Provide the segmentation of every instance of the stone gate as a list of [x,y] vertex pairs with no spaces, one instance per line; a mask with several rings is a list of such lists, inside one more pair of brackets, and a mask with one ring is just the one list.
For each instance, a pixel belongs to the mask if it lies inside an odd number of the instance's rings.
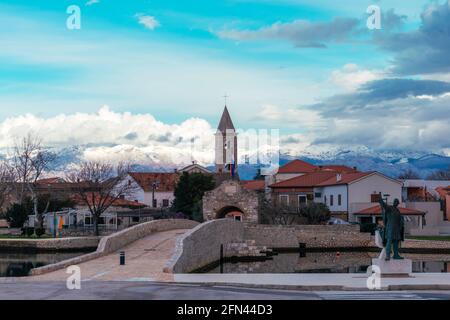
[[204,194],[203,201],[203,216],[205,221],[224,218],[228,216],[241,216],[243,221],[247,222],[258,223],[258,213],[259,199],[258,194],[254,191],[243,188],[239,182],[234,180],[225,180],[215,189]]

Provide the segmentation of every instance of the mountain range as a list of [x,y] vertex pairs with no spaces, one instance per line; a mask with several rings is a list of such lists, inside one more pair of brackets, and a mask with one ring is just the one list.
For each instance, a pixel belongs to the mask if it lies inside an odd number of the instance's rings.
[[[375,150],[363,146],[354,148],[328,148],[324,149],[314,148],[310,148],[307,152],[303,152],[295,155],[284,153],[280,155],[280,166],[294,159],[300,159],[317,165],[334,164],[346,165],[350,167],[356,167],[362,171],[378,171],[382,173],[395,178],[406,171],[412,171],[422,178],[426,178],[430,174],[435,171],[448,169],[450,166],[450,157],[444,154],[422,152],[418,151],[384,150]],[[74,165],[82,159],[86,146],[74,146],[57,149],[58,155],[57,161],[52,169],[56,172],[62,172]],[[171,171],[178,166],[167,162],[167,155],[159,157],[156,153],[147,157],[143,163],[132,163],[133,171]],[[256,164],[249,164],[241,163],[238,167],[240,178],[244,180],[250,180],[256,175],[260,166]],[[208,167],[213,169],[213,165]]]

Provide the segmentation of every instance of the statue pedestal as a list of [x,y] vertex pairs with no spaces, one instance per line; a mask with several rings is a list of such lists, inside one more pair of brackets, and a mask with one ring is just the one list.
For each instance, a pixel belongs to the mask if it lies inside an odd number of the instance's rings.
[[[379,267],[381,276],[407,276],[412,273],[412,260],[408,259],[398,260],[393,259],[386,261],[383,259],[376,258],[372,260],[372,265]],[[376,272],[375,270],[372,271]]]

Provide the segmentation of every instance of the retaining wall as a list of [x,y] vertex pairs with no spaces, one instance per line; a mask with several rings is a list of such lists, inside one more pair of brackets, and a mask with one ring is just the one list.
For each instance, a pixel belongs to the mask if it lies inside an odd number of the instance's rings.
[[306,248],[321,248],[325,249],[340,248],[363,248],[372,246],[370,233],[360,233],[358,225],[298,225],[296,226],[292,226],[296,231],[297,239],[299,243],[306,243]]
[[71,265],[75,265],[84,262],[89,261],[116,251],[137,240],[145,237],[153,233],[177,229],[189,229],[198,225],[199,223],[191,220],[179,219],[163,219],[161,220],[155,220],[137,225],[105,237],[101,238],[96,251],[88,254],[77,257],[54,264],[32,269],[30,273],[32,275],[37,275],[46,273],[65,268]]
[[280,226],[244,223],[235,221],[231,219],[221,219],[205,222],[178,239],[174,255],[166,265],[164,272],[183,273],[188,273],[218,261],[220,257],[220,245],[254,240],[255,246],[264,246],[270,249],[274,248],[279,249],[298,249],[300,243],[306,243],[306,248],[319,248],[323,249],[344,248],[363,248],[371,246],[371,237],[369,233],[359,233],[359,226],[349,225],[302,225]]
[[34,252],[55,251],[71,251],[94,250],[98,246],[100,239],[97,237],[71,237],[67,238],[43,239],[0,239],[0,251],[30,251]]
[[232,242],[239,242],[244,240],[244,223],[229,219],[220,219],[206,222],[194,228],[178,239],[176,244],[175,251],[173,255],[164,268],[164,272],[171,273],[185,273],[190,272],[214,262],[220,259],[220,245]]

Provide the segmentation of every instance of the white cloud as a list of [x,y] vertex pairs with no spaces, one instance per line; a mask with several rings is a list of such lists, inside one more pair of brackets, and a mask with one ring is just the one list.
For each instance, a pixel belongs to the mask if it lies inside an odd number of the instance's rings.
[[293,127],[304,129],[316,129],[323,126],[324,124],[323,120],[319,112],[306,108],[283,108],[273,105],[264,105],[258,113],[254,119],[280,128]]
[[341,69],[333,71],[331,75],[329,80],[335,85],[347,91],[353,91],[357,90],[360,86],[368,82],[381,79],[386,75],[383,71],[375,70],[368,70],[362,69],[356,64],[349,63],[349,64],[344,65]]
[[156,20],[156,18],[152,16],[140,14],[136,14],[137,19],[138,17],[138,22],[144,26],[148,29],[153,30],[158,27],[160,26],[160,24],[158,20]]

